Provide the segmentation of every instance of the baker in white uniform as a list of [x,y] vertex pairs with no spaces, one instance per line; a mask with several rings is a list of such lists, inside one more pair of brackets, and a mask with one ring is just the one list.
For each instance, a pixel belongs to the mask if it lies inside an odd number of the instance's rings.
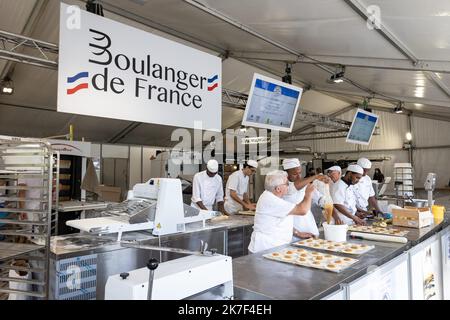
[[354,190],[356,199],[356,203],[357,207],[361,212],[365,212],[365,216],[371,213],[366,211],[368,211],[371,206],[374,210],[373,214],[381,214],[382,212],[379,207],[378,204],[373,187],[371,178],[368,173],[372,166],[371,161],[366,158],[361,158],[357,160],[357,164],[363,168],[363,175],[357,185],[355,185]]
[[268,173],[265,179],[265,190],[259,198],[257,203],[253,231],[248,249],[253,253],[290,243],[292,241],[293,227],[293,216],[304,215],[310,210],[312,195],[315,189],[313,185],[309,184],[306,188],[304,198],[302,202],[296,204],[283,200],[283,196],[287,194],[289,186],[286,172],[279,170]]
[[224,201],[223,182],[221,176],[217,174],[218,170],[218,162],[212,158],[207,164],[207,169],[195,174],[193,179],[192,190],[191,206],[203,210],[213,210],[214,203],[217,203],[218,210],[224,214],[226,214],[224,207]]
[[355,223],[359,225],[363,225],[366,223],[357,216],[356,198],[355,197],[353,188],[358,182],[361,178],[363,173],[363,168],[356,164],[352,164],[348,166],[345,176],[335,183],[331,189],[331,193],[335,207],[339,213],[340,219],[346,224],[351,225]]
[[255,210],[256,204],[251,202],[249,199],[248,194],[249,177],[255,173],[258,166],[258,163],[254,160],[249,160],[244,164],[244,168],[232,173],[228,178],[225,190],[225,202],[224,206],[227,213],[231,214],[235,214],[239,211],[246,210]]
[[[283,168],[288,176],[289,186],[288,193],[282,198],[287,201],[296,204],[300,203],[304,200],[306,186],[316,180],[327,183],[331,180],[323,175],[316,175],[303,178],[301,177],[302,169],[299,159],[295,158],[283,159]],[[303,239],[307,238],[320,236],[315,219],[310,209],[305,215],[294,217],[294,229],[293,233],[294,237]],[[312,205],[320,207],[324,205],[322,193],[321,195],[316,189],[312,195]]]
[[329,168],[324,171],[331,180],[330,187],[335,183],[340,180],[341,176],[342,170],[340,166],[333,166]]

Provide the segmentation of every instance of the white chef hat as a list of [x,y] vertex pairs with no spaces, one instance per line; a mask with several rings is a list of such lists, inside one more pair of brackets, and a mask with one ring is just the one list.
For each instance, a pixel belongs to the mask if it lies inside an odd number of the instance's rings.
[[258,165],[257,161],[253,160],[248,160],[247,163],[247,165],[253,167],[253,168],[257,168],[258,166]]
[[353,172],[356,173],[363,174],[363,169],[360,165],[356,164],[350,164],[347,169],[347,171]]
[[300,167],[301,165],[299,159],[295,158],[291,158],[289,159],[284,159],[282,165],[283,165],[283,169],[286,170],[293,168]]
[[208,171],[210,171],[212,173],[216,173],[218,170],[218,162],[216,160],[212,159],[207,162],[207,167]]
[[340,174],[342,171],[340,166],[333,166],[325,170],[326,172],[333,171],[338,171]]
[[370,160],[369,160],[366,158],[360,158],[357,162],[358,165],[365,169],[370,169],[372,165]]

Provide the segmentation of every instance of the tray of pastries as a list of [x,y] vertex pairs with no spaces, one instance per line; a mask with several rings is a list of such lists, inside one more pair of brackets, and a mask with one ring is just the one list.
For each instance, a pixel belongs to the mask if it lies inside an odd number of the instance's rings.
[[404,236],[409,232],[407,231],[406,231],[394,228],[390,228],[371,226],[367,226],[353,225],[348,227],[348,231],[364,232],[368,233],[381,234],[397,236]]
[[373,249],[375,247],[372,245],[360,244],[345,242],[337,242],[321,239],[307,239],[296,242],[292,244],[296,246],[301,246],[308,247],[314,249],[318,249],[327,251],[338,252],[349,254],[353,254],[358,255],[363,254]]
[[342,257],[329,254],[312,251],[300,248],[287,248],[279,251],[268,253],[263,255],[264,258],[296,265],[324,270],[338,273],[346,269],[358,261],[359,260],[347,257]]

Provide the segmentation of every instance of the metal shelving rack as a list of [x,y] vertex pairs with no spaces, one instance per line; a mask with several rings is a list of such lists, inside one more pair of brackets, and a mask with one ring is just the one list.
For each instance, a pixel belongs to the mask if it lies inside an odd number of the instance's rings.
[[[0,136],[0,180],[7,182],[0,188],[6,192],[1,198],[5,206],[0,210],[9,215],[0,221],[3,225],[0,229],[0,235],[4,237],[0,243],[0,281],[4,284],[0,289],[0,293],[14,294],[21,297],[31,297],[47,299],[49,291],[49,267],[52,208],[53,154],[50,144],[43,140]],[[22,271],[28,274],[28,278],[20,278],[10,275],[9,270]],[[22,285],[20,289],[10,288],[11,283]],[[24,261],[24,265],[12,265],[19,260]],[[20,218],[24,214],[28,216],[24,219]]]
[[394,181],[397,199],[406,199],[414,197],[414,173],[412,165],[409,163],[395,163],[394,166]]
[[52,202],[52,222],[51,235],[54,236],[58,235],[58,216],[59,212],[58,210],[59,206],[60,178],[60,152],[56,150],[53,154],[53,184],[52,193],[53,191],[52,197],[53,201]]

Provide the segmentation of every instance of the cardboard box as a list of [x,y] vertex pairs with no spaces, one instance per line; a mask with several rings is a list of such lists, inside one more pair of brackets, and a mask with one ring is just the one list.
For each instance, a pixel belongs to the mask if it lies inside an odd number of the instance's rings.
[[98,185],[98,192],[102,201],[120,202],[121,200],[121,188],[102,185]]
[[393,225],[405,227],[417,228],[421,228],[429,226],[434,223],[434,218],[429,208],[422,208],[410,207],[406,206],[402,209],[392,209],[393,217]]

